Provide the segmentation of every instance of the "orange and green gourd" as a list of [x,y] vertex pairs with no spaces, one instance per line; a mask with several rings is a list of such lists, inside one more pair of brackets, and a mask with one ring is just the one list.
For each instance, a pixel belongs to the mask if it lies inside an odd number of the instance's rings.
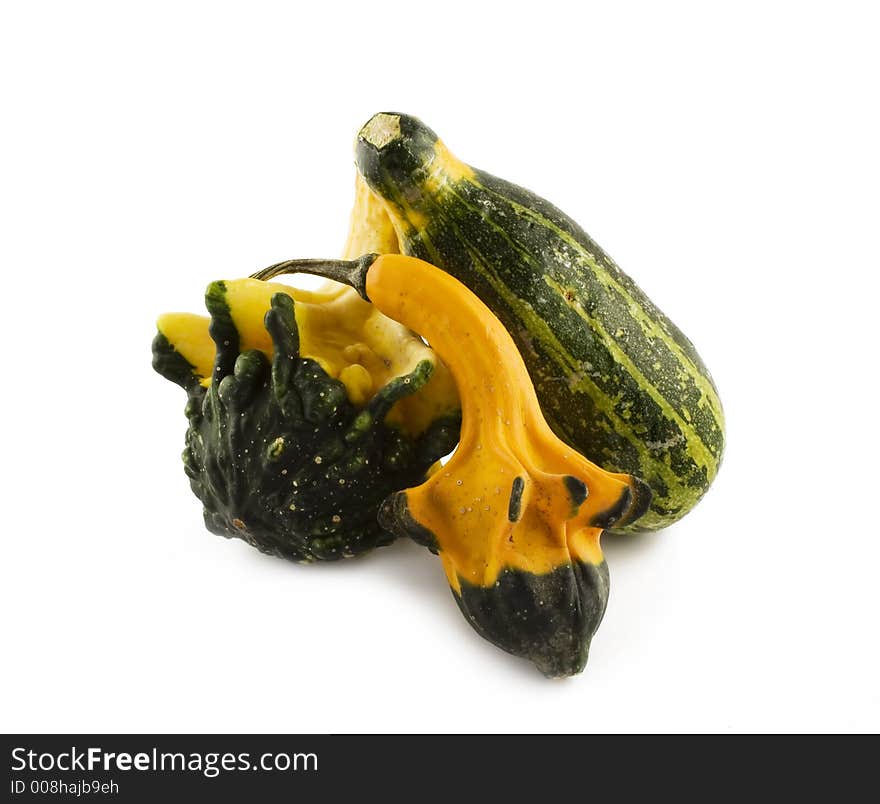
[[487,639],[511,653],[530,659],[546,676],[567,676],[583,670],[591,641],[604,613],[609,591],[608,571],[599,542],[603,529],[635,522],[650,503],[650,489],[634,477],[600,469],[554,435],[545,421],[522,357],[504,326],[472,292],[448,274],[420,260],[399,255],[368,256],[356,261],[313,264],[290,260],[254,275],[264,279],[300,271],[319,273],[350,284],[383,313],[423,336],[451,371],[461,399],[461,441],[448,462],[423,483],[389,495],[378,516],[385,529],[411,537],[439,555],[455,599],[470,624]]

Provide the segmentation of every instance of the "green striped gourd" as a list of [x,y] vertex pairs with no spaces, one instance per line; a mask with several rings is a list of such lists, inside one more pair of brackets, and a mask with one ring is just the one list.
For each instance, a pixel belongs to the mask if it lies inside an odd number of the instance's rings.
[[382,242],[385,249],[419,257],[447,271],[471,288],[505,325],[522,353],[545,415],[555,433],[604,469],[644,478],[654,492],[651,508],[633,530],[656,530],[677,521],[693,508],[714,480],[722,458],[725,420],[713,380],[690,341],[572,219],[545,200],[522,188],[464,164],[420,120],[403,114],[379,113],[361,129],[355,147],[359,177],[347,255],[353,257]]

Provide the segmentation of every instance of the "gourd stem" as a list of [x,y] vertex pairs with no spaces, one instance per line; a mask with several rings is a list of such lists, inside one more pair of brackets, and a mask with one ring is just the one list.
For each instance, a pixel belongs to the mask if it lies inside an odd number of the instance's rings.
[[319,276],[349,285],[357,291],[361,297],[368,301],[366,290],[366,273],[379,255],[370,253],[353,260],[306,259],[297,259],[280,262],[252,274],[250,278],[267,281],[281,275],[290,274],[305,273]]

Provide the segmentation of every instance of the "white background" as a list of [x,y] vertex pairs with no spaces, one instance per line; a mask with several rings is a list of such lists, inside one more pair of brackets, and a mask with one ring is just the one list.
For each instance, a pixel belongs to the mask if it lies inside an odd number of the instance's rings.
[[[877,19],[869,3],[604,4],[416,3],[5,3],[0,18],[3,389],[2,640],[0,727],[12,731],[876,731],[880,725],[878,450],[878,78]],[[610,604],[584,675],[555,683],[479,639],[458,613],[436,557],[407,542],[342,565],[299,567],[207,533],[181,466],[184,394],[149,368],[155,316],[169,308],[199,311],[205,284],[296,256],[336,256],[344,243],[353,183],[352,142],[359,125],[382,109],[420,115],[464,160],[535,190],[574,216],[695,342],[717,381],[728,417],[728,451],[714,489],[685,521],[655,536],[603,540],[613,580]]]

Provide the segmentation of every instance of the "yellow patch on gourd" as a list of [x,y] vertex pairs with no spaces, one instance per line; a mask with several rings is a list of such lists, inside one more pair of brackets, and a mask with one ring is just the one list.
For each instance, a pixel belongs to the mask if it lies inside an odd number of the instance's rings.
[[357,172],[355,183],[355,199],[351,213],[348,236],[343,252],[343,259],[355,259],[367,253],[400,253],[400,248],[398,238],[393,224],[381,200],[371,191],[362,177]]
[[[295,299],[295,314],[300,342],[300,357],[314,359],[328,375],[342,382],[352,403],[361,407],[392,379],[412,372],[421,360],[428,360],[434,364],[434,372],[425,387],[396,403],[386,420],[410,435],[420,434],[435,420],[458,410],[458,399],[455,385],[448,370],[417,335],[382,314],[350,288],[330,281],[320,291],[308,291],[282,284],[249,279],[226,281],[226,299],[233,322],[239,334],[241,352],[257,348],[271,360],[273,350],[272,341],[263,323],[273,295],[284,292]],[[173,346],[193,367],[203,386],[210,385],[216,348],[208,332],[209,318],[185,313],[170,313],[159,317],[158,327]]]
[[470,166],[463,162],[450,152],[445,143],[438,139],[435,143],[433,158],[426,167],[427,173],[424,183],[433,193],[442,192],[444,186],[466,179],[474,178],[474,170]]

